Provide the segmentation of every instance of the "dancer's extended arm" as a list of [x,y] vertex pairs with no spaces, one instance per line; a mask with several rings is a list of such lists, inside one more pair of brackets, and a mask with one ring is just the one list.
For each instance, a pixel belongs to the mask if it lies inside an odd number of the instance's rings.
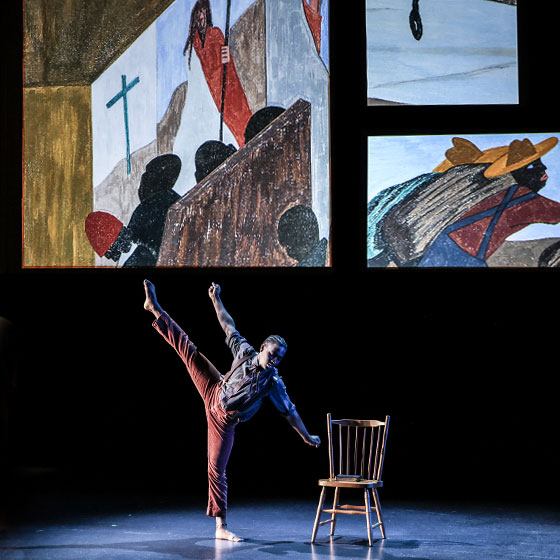
[[296,409],[294,409],[291,413],[285,416],[290,425],[291,425],[307,444],[316,447],[320,445],[321,441],[318,435],[310,435]]
[[219,324],[228,336],[237,329],[232,317],[226,310],[221,300],[220,295],[221,289],[218,284],[212,283],[209,289],[209,296],[214,306]]

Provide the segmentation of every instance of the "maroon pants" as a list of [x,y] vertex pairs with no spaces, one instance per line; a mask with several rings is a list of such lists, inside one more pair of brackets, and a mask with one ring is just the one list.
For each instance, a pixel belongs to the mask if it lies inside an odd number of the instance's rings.
[[152,325],[177,352],[183,361],[189,374],[204,402],[207,420],[208,448],[208,468],[209,496],[207,512],[207,516],[220,517],[225,516],[227,508],[227,489],[226,468],[234,440],[234,432],[237,421],[232,418],[231,414],[226,413],[220,406],[220,374],[210,361],[201,353],[197,349],[186,334],[167,314],[163,313]]

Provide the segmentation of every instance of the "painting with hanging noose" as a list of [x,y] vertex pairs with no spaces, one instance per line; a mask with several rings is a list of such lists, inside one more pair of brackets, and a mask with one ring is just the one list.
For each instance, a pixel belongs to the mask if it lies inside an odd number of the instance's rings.
[[454,105],[477,104],[518,104],[517,34],[517,0],[366,0],[367,50],[367,89],[368,105]]

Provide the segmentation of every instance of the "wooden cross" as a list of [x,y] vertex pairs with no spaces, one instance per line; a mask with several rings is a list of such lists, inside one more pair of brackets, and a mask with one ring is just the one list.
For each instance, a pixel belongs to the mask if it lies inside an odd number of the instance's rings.
[[120,99],[123,98],[124,119],[126,139],[127,167],[127,174],[131,174],[130,151],[129,129],[128,120],[128,111],[127,94],[133,87],[139,83],[139,77],[137,77],[127,85],[126,80],[126,75],[122,75],[122,88],[106,105],[107,109],[111,107]]

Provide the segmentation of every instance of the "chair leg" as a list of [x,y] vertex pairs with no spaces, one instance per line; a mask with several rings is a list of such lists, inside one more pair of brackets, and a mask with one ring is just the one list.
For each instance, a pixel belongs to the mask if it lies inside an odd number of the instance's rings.
[[384,538],[385,540],[386,536],[385,529],[383,521],[382,515],[379,498],[378,496],[377,489],[373,487],[372,491],[378,520],[380,524],[380,528],[383,540]]
[[371,506],[369,493],[369,489],[365,487],[364,491],[365,505],[365,511],[367,523],[368,538],[369,546],[372,546],[372,542],[371,513]]
[[[335,487],[333,506],[333,510],[335,510],[338,506],[339,498],[340,487]],[[331,520],[332,518],[330,535],[333,536],[335,531],[336,519],[336,513],[333,511],[332,515]]]
[[324,505],[326,488],[324,485],[322,488],[318,506],[315,520],[312,532],[311,543],[314,543],[316,536],[319,524],[320,516]]

